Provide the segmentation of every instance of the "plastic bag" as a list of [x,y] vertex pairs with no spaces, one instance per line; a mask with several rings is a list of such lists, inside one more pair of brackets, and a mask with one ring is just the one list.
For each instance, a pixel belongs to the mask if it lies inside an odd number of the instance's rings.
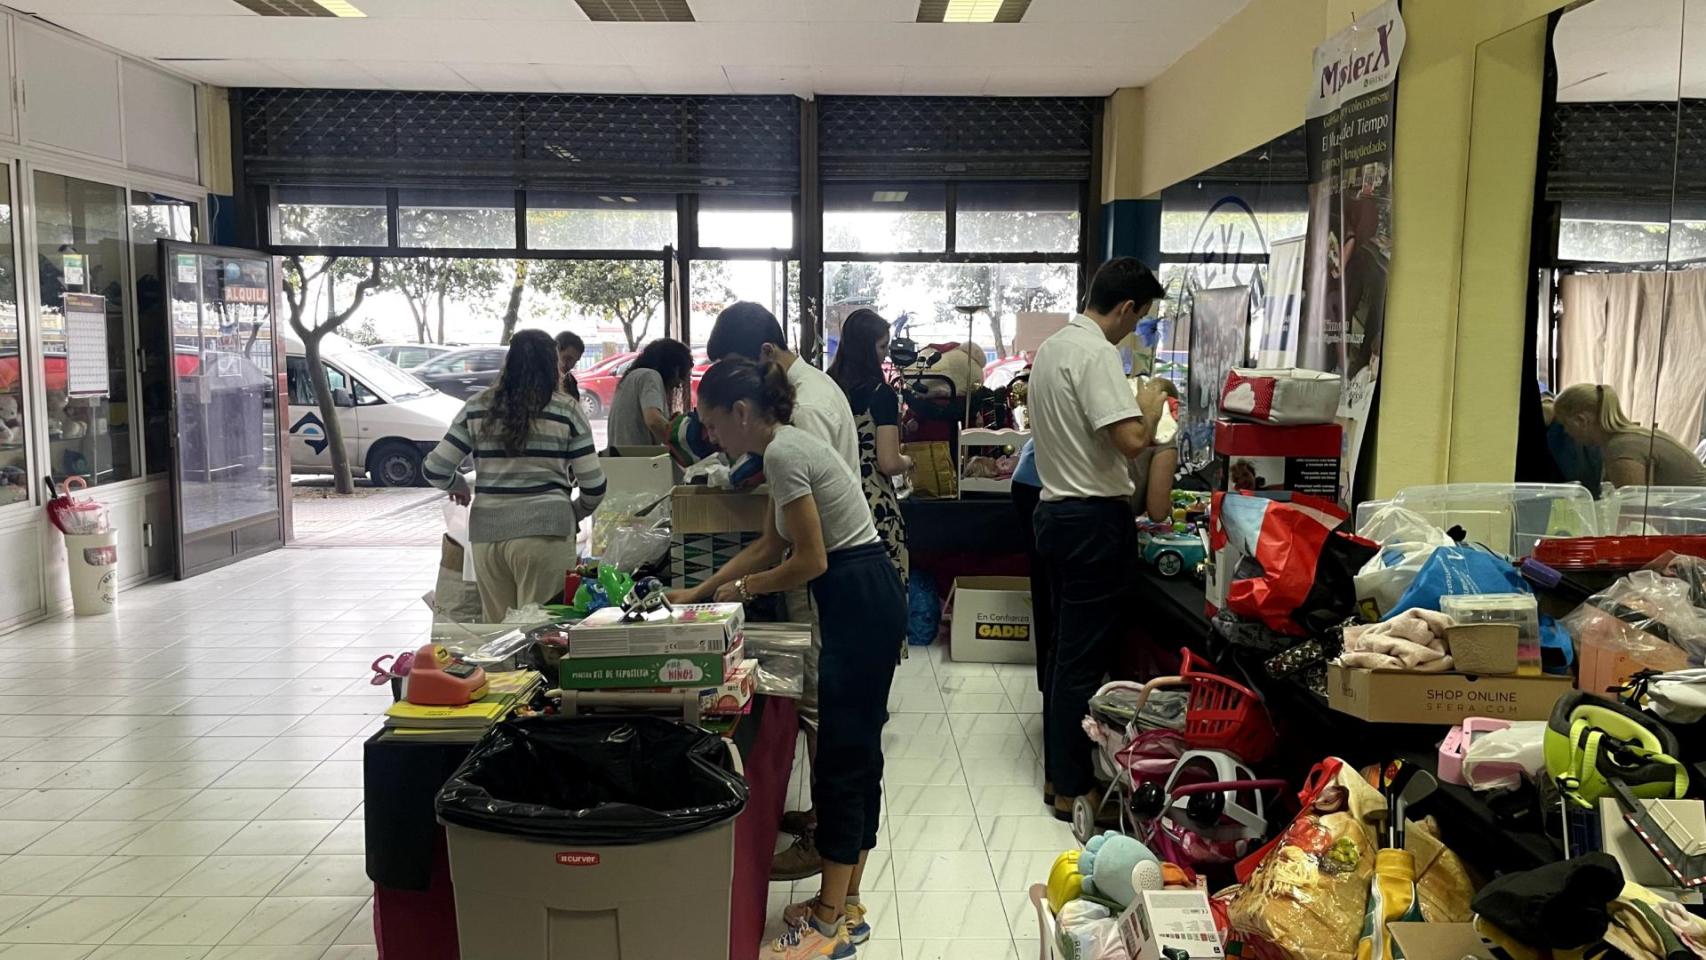
[[1561,622],[1577,645],[1582,689],[1599,691],[1618,685],[1640,670],[1667,672],[1698,664],[1706,650],[1706,611],[1693,605],[1691,585],[1685,580],[1664,576],[1651,570],[1639,570],[1620,578],[1564,617]]
[[441,822],[542,842],[597,846],[622,846],[657,842],[711,828],[740,814],[749,790],[727,743],[716,735],[657,717],[579,717],[537,716],[502,722],[489,731],[440,790],[435,805]]
[[1336,503],[1294,493],[1288,502],[1252,495],[1215,493],[1211,513],[1211,547],[1216,550],[1229,550],[1239,559],[1227,589],[1225,608],[1247,619],[1260,621],[1278,634],[1309,636],[1312,626],[1325,626],[1343,619],[1350,611],[1354,575],[1378,549],[1375,544],[1334,531],[1348,516]]
[[1451,538],[1442,530],[1415,512],[1399,507],[1388,505],[1377,510],[1358,530],[1358,535],[1382,545],[1380,551],[1361,568],[1354,579],[1358,611],[1368,620],[1380,619],[1393,609],[1436,548],[1453,544]]
[[653,523],[648,526],[635,525],[619,527],[611,533],[604,552],[601,557],[601,568],[606,565],[631,575],[656,560],[668,551],[671,543],[671,533],[669,527]]
[[1464,755],[1461,768],[1465,783],[1477,790],[1490,790],[1520,786],[1524,776],[1537,782],[1546,768],[1543,746],[1543,739],[1547,724],[1543,721],[1518,721],[1504,729],[1488,732],[1474,740]]
[[632,493],[609,496],[599,504],[592,515],[587,547],[589,554],[603,559],[609,551],[612,538],[618,531],[631,528],[651,528],[658,520],[650,515],[660,503],[659,493],[651,492],[636,494]]
[[1528,585],[1510,562],[1478,544],[1453,544],[1438,547],[1430,553],[1413,580],[1384,617],[1389,619],[1409,609],[1440,610],[1440,596],[1449,595],[1489,593],[1531,593]]
[[746,655],[758,661],[759,666],[755,681],[756,693],[797,699],[803,695],[805,679],[805,659],[811,645],[810,627],[806,624],[776,623],[755,623],[749,621],[744,627]]
[[1673,724],[1691,724],[1706,718],[1706,669],[1692,669],[1667,673],[1651,679],[1647,687],[1647,708],[1662,719]]

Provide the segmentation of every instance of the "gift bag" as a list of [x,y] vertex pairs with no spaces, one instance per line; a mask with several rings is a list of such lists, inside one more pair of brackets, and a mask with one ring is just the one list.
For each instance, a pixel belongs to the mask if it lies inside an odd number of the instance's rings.
[[1242,494],[1215,493],[1211,515],[1211,547],[1217,551],[1229,548],[1242,558],[1228,586],[1226,607],[1246,619],[1257,620],[1276,632],[1292,636],[1307,636],[1312,623],[1319,624],[1349,611],[1355,573],[1378,549],[1377,544],[1334,531],[1349,515],[1332,501],[1296,494],[1286,501]]

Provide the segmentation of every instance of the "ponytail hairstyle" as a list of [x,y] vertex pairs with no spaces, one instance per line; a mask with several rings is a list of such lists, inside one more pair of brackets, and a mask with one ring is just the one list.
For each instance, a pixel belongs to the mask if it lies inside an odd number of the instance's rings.
[[1651,432],[1628,418],[1622,409],[1617,393],[1611,385],[1582,383],[1570,386],[1561,392],[1553,404],[1554,417],[1572,417],[1585,413],[1590,415],[1603,433],[1608,437],[1621,433],[1633,433],[1645,435]]
[[482,437],[497,436],[506,456],[517,458],[525,448],[534,418],[544,411],[560,386],[555,342],[550,335],[533,328],[516,333],[511,340],[497,381],[485,391],[488,410],[479,430]]
[[701,380],[698,390],[698,401],[701,406],[730,410],[736,402],[746,400],[757,414],[777,424],[787,424],[791,422],[795,399],[794,390],[780,364],[773,362],[757,363],[739,355],[721,360],[712,365]]

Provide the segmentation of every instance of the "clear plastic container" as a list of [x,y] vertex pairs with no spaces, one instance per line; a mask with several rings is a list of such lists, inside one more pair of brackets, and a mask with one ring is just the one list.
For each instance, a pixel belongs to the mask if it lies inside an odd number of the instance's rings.
[[1388,503],[1416,512],[1445,530],[1461,525],[1469,540],[1514,557],[1528,556],[1541,539],[1601,535],[1600,513],[1590,492],[1580,484],[1466,483],[1409,487],[1400,491]]
[[1706,534],[1706,488],[1685,486],[1630,486],[1614,489],[1607,485],[1602,491],[1599,503],[1602,532],[1606,535],[1638,536]]
[[1518,626],[1518,673],[1524,675],[1540,675],[1542,668],[1541,636],[1537,601],[1533,595],[1514,593],[1445,595],[1440,598],[1441,611],[1459,624],[1508,623]]

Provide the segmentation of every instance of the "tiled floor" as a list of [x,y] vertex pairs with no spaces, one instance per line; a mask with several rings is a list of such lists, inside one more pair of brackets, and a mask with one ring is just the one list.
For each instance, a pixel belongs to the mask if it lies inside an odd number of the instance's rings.
[[[373,957],[369,885],[362,865],[361,744],[390,698],[365,680],[373,657],[420,643],[429,616],[418,596],[431,586],[436,548],[289,548],[182,583],[155,583],[124,593],[116,617],[54,620],[0,636],[0,960],[356,960]],[[932,648],[915,652],[897,674],[885,738],[887,818],[864,884],[875,936],[858,954],[866,960],[1026,960],[1037,953],[1037,926],[1024,892],[1072,842],[1067,828],[1042,814],[1039,704],[1032,668],[953,663]],[[812,883],[772,885],[772,922],[784,903],[816,892]]]

